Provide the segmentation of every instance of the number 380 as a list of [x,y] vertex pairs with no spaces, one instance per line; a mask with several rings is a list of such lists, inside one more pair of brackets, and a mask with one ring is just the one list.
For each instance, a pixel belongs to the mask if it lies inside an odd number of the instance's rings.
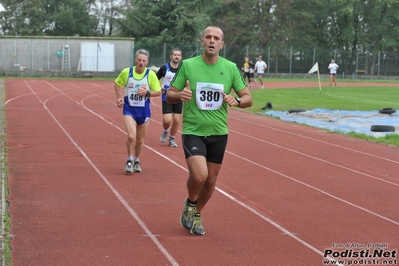
[[210,101],[218,102],[221,96],[221,93],[218,91],[213,91],[207,90],[209,91],[200,91],[201,96],[200,99],[201,101],[205,101],[212,102]]

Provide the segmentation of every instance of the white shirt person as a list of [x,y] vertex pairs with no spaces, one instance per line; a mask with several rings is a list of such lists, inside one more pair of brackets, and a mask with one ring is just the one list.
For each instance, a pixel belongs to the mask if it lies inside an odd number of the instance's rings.
[[263,89],[264,87],[263,83],[262,78],[264,74],[266,69],[267,69],[267,64],[262,60],[262,56],[259,56],[258,59],[258,61],[256,62],[254,70],[257,74],[259,80],[261,84],[261,88]]
[[336,64],[334,59],[332,59],[330,64],[329,64],[328,68],[330,71],[330,86],[332,86],[333,82],[337,87],[337,83],[335,79],[335,75],[337,74],[337,69],[338,71],[339,66]]

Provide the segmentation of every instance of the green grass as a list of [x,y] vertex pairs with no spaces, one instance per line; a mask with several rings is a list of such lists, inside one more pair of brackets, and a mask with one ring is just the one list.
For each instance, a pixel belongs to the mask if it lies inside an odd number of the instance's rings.
[[[347,86],[329,87],[323,87],[320,93],[316,80],[314,88],[294,88],[251,90],[254,102],[253,107],[242,110],[258,114],[267,102],[271,102],[273,106],[273,110],[280,111],[287,111],[291,109],[301,109],[312,110],[316,108],[321,108],[335,110],[352,110],[367,111],[390,107],[399,109],[399,87],[387,87],[383,86],[377,87],[351,87]],[[367,140],[394,146],[399,147],[399,134],[391,134],[384,137],[377,138],[353,132],[347,135]],[[274,81],[267,80],[265,84],[267,84]]]
[[253,112],[257,112],[268,102],[273,103],[273,109],[281,111],[292,109],[303,109],[310,110],[316,108],[321,108],[337,110],[378,110],[387,107],[394,107],[399,105],[399,87],[327,87],[322,89],[321,94],[318,88],[292,88],[278,89],[252,90],[251,93],[254,99],[254,104],[249,110]]

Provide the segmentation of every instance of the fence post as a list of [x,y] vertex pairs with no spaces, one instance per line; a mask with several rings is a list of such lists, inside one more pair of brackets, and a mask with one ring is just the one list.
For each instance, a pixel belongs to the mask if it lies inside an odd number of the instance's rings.
[[315,63],[316,59],[316,48],[314,48],[313,51],[313,65]]
[[31,37],[31,46],[30,44],[31,48],[31,70],[33,70],[33,40]]
[[[358,51],[356,48],[356,70],[358,70]],[[355,70],[356,76],[357,78],[357,73]]]
[[47,43],[47,70],[50,70],[50,41],[48,38]]
[[380,76],[380,59],[381,51],[379,51],[378,54],[378,76]]
[[17,58],[17,48],[16,39],[14,39],[14,47],[13,62],[13,69],[15,69],[15,65],[18,59]]
[[290,67],[289,72],[291,75],[292,71],[292,45],[290,48]]
[[131,59],[131,66],[135,65],[134,64],[135,49],[135,42],[134,40],[131,44],[131,52],[132,50]]
[[225,44],[223,48],[223,57],[226,58],[226,52],[227,44]]
[[164,46],[163,57],[163,61],[165,64],[166,60],[166,42],[164,42]]
[[268,63],[269,67],[267,67],[267,70],[269,74],[270,72],[270,64],[271,66],[270,59],[270,54],[271,48],[269,45],[268,50]]

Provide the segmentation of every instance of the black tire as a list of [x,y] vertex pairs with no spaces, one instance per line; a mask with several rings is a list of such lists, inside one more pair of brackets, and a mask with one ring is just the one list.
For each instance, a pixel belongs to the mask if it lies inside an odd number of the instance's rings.
[[304,112],[307,110],[303,109],[291,109],[287,111],[289,112],[287,113],[293,113]]
[[384,114],[391,114],[396,112],[396,109],[394,108],[383,108],[379,110],[379,113]]
[[395,128],[394,126],[382,125],[372,125],[370,129],[371,131],[376,132],[395,132]]

